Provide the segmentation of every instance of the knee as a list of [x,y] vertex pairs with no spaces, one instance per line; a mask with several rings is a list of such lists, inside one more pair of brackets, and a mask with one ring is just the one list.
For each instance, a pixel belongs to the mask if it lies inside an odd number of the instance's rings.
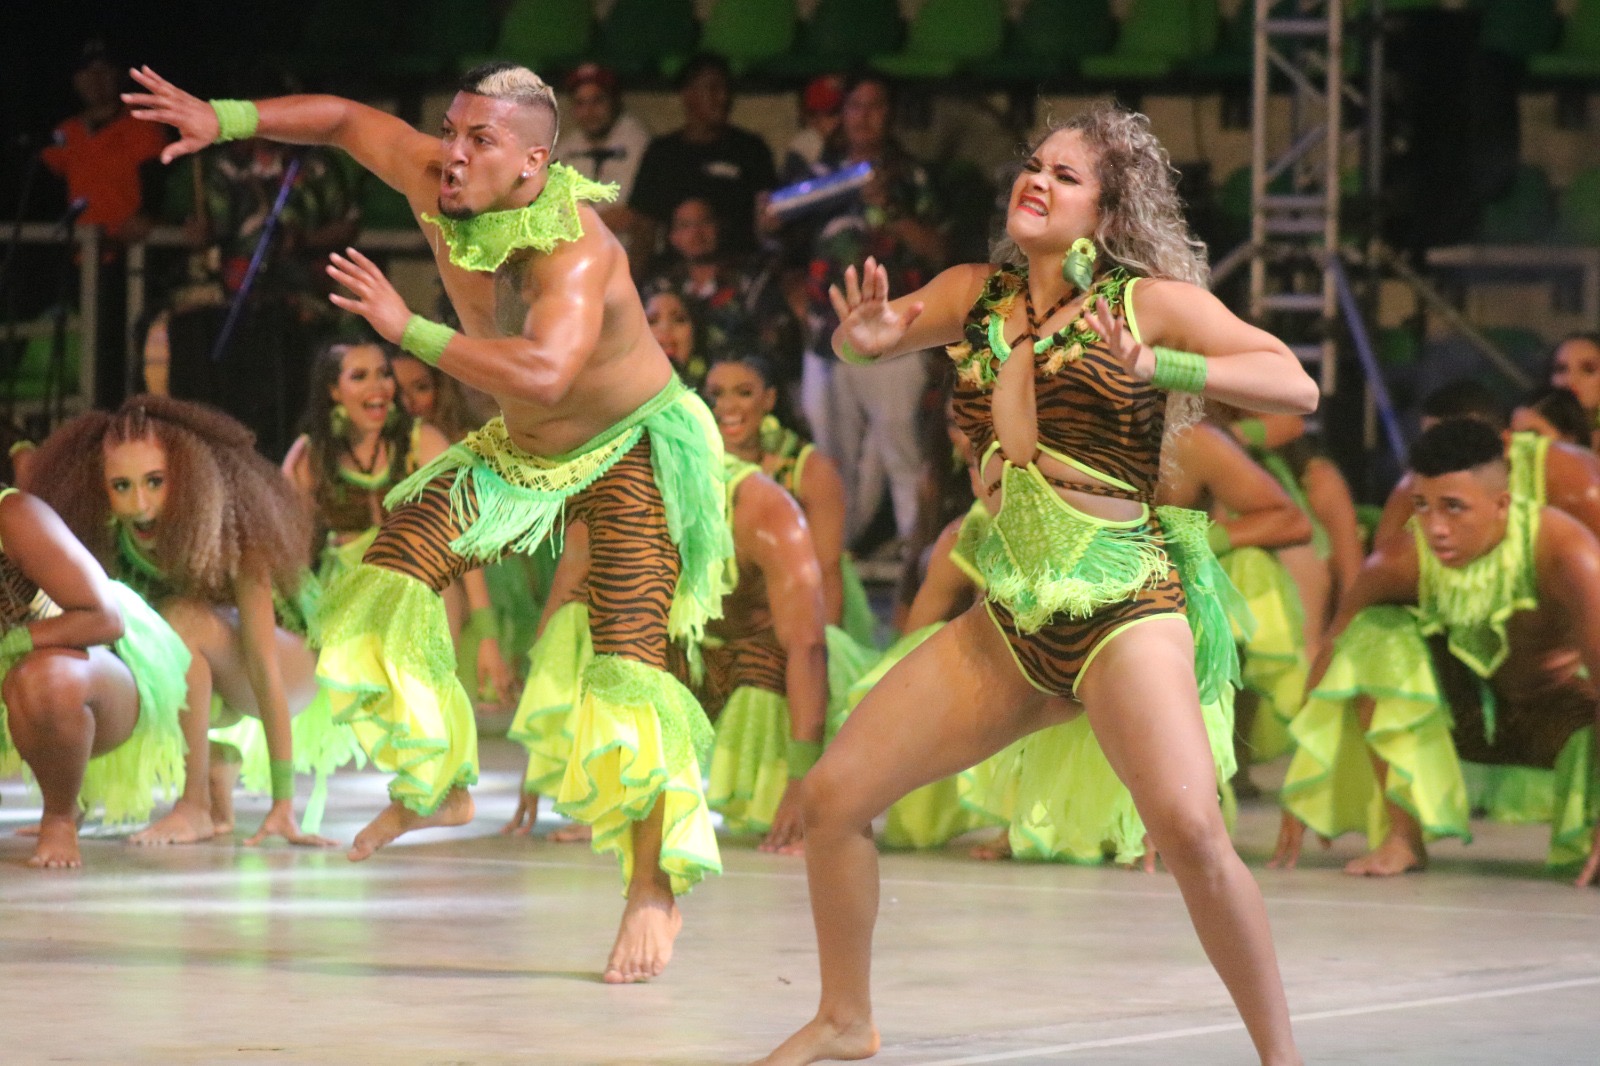
[[85,707],[89,696],[87,675],[80,663],[63,653],[32,652],[17,662],[6,674],[0,687],[13,728],[20,726],[25,730],[57,730],[71,725],[74,713]]
[[850,775],[820,761],[799,783],[801,790],[801,807],[807,831],[850,830],[871,825],[871,815],[857,812],[851,800]]
[[163,604],[160,612],[163,618],[179,636],[192,653],[212,643],[220,622],[212,606],[198,599],[171,599]]

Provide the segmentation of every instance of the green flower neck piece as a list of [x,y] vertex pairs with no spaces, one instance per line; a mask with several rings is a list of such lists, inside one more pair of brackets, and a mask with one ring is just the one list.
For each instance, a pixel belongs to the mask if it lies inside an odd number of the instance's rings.
[[486,213],[459,220],[423,213],[423,220],[438,227],[450,250],[451,264],[474,272],[490,272],[499,268],[512,253],[527,247],[547,254],[560,243],[575,240],[584,235],[577,204],[581,201],[614,201],[618,193],[618,185],[592,181],[565,164],[549,164],[546,185],[534,202],[522,208]]

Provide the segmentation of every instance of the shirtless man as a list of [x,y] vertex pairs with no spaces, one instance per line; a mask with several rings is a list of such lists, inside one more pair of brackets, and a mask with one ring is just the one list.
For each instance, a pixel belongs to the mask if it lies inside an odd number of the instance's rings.
[[[1350,875],[1389,876],[1426,865],[1425,840],[1451,834],[1469,838],[1467,799],[1458,761],[1557,768],[1558,820],[1552,827],[1551,864],[1580,861],[1590,844],[1581,798],[1593,769],[1582,731],[1600,720],[1600,695],[1592,681],[1600,672],[1600,540],[1571,515],[1512,492],[1499,434],[1476,419],[1449,419],[1426,430],[1413,447],[1407,483],[1415,519],[1412,528],[1381,542],[1364,566],[1333,626],[1336,642],[1313,666],[1310,699],[1292,726],[1299,745],[1282,791],[1286,813],[1273,865],[1294,866],[1306,823],[1327,839],[1346,831],[1366,829],[1375,791],[1382,785],[1388,824],[1374,850],[1344,867]],[[1597,864],[1592,855],[1578,883],[1593,880]],[[1479,705],[1480,682],[1494,698]]]
[[590,612],[595,649],[576,714],[575,750],[557,802],[563,812],[595,825],[594,848],[620,854],[629,898],[604,978],[613,983],[647,980],[664,969],[682,921],[674,897],[720,866],[692,752],[670,738],[692,736],[689,722],[662,723],[662,718],[704,713],[666,668],[668,639],[697,640],[727,590],[731,545],[725,523],[720,439],[704,404],[683,389],[649,330],[623,249],[590,205],[615,193],[547,160],[559,128],[554,95],[534,73],[511,63],[489,63],[466,74],[435,139],[380,111],[334,96],[290,96],[258,102],[200,101],[143,67],[132,74],[146,92],[126,96],[137,117],[174,125],[181,136],[162,153],[165,162],[225,138],[248,136],[341,148],[406,197],[432,247],[443,284],[465,329],[461,334],[413,314],[377,266],[354,249],[333,257],[329,274],[349,292],[330,297],[392,342],[497,400],[503,415],[398,486],[386,502],[393,508],[363,563],[328,591],[320,674],[350,699],[343,710],[376,763],[395,773],[389,806],[358,835],[349,857],[359,861],[412,828],[465,823],[473,813],[466,789],[477,777],[476,736],[470,701],[455,678],[440,590],[465,571],[511,551],[529,551],[554,530],[562,513],[589,525],[594,562]]

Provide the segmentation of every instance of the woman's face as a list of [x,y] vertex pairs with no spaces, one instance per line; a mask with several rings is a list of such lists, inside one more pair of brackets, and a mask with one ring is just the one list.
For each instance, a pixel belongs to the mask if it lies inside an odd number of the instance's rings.
[[674,293],[657,293],[651,297],[646,305],[647,317],[652,335],[671,361],[677,366],[686,366],[694,354],[694,329],[693,322],[681,297]]
[[431,420],[434,414],[437,396],[434,377],[428,367],[419,360],[408,356],[400,356],[393,360],[391,366],[393,376],[397,384],[400,403],[406,414],[415,419]]
[[388,360],[381,349],[374,345],[361,344],[348,347],[342,356],[340,375],[330,393],[335,404],[343,404],[356,430],[369,434],[381,431],[395,399],[396,385]]
[[776,390],[767,386],[758,372],[745,364],[734,362],[724,362],[714,365],[706,377],[705,390],[727,449],[731,451],[745,449],[759,439],[762,419],[773,410],[776,402]]
[[138,439],[105,445],[103,454],[105,484],[113,517],[121,521],[139,544],[149,544],[155,539],[155,524],[163,510],[167,489],[167,458],[164,448],[153,435]]
[[1600,409],[1600,346],[1584,338],[1572,338],[1559,345],[1554,355],[1550,384],[1555,387],[1568,389],[1573,392],[1585,410],[1592,413]]
[[1012,186],[1007,215],[1007,232],[1026,253],[1059,251],[1064,254],[1076,239],[1093,236],[1099,223],[1100,183],[1095,155],[1083,141],[1080,131],[1063,129],[1047,137],[1027,160]]

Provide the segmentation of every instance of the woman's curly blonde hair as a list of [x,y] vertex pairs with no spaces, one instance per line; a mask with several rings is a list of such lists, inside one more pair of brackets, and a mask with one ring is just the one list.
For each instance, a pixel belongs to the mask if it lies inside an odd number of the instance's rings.
[[48,502],[110,572],[118,572],[115,522],[110,507],[104,460],[107,446],[153,439],[165,452],[167,495],[154,531],[153,559],[181,594],[216,603],[233,603],[235,580],[242,574],[267,574],[276,590],[292,595],[309,563],[310,520],[300,499],[279,469],[255,451],[253,433],[228,415],[203,405],[155,395],[129,397],[116,412],[89,411],[66,422],[43,443],[29,465],[26,489]]

